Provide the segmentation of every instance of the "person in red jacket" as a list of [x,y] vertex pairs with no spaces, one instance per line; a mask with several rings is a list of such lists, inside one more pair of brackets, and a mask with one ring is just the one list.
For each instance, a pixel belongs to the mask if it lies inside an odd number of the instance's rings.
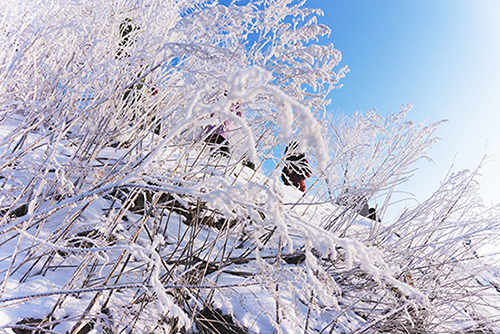
[[304,153],[298,152],[298,143],[294,141],[288,145],[285,149],[285,160],[284,158],[285,165],[282,171],[281,177],[285,185],[294,187],[304,192],[306,191],[305,183],[305,179],[311,176],[311,170],[308,162],[306,158]]

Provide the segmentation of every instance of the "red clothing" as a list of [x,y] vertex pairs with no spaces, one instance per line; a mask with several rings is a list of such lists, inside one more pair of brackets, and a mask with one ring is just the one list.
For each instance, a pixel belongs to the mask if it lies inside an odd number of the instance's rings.
[[[306,189],[305,184],[305,178],[297,174],[293,173],[291,173],[288,177],[283,174],[281,175],[283,181],[285,185],[290,186],[292,186],[298,189],[304,193]],[[289,181],[293,182],[292,183],[291,185]]]
[[[311,176],[309,168],[303,168],[303,173],[297,173],[295,168],[289,168],[285,166],[282,173],[281,177],[285,185],[294,187],[304,192],[306,191],[305,183],[305,179]],[[308,162],[306,158],[302,158],[301,164],[308,166]]]

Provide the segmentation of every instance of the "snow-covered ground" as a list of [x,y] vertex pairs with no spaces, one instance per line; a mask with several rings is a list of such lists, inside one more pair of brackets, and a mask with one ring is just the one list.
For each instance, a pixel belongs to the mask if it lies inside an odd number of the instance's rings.
[[[75,187],[79,178],[67,170],[75,156],[71,134],[61,138],[53,155],[58,166],[43,166],[49,140],[41,130],[27,133],[23,149],[15,159],[15,164],[3,158],[2,181],[1,271],[0,327],[9,333],[36,328],[57,333],[171,332],[175,327],[210,333],[219,330],[223,333],[299,333],[424,332],[476,332],[485,328],[495,333],[500,300],[498,271],[486,266],[461,240],[459,248],[446,241],[438,252],[439,244],[426,246],[411,231],[394,230],[375,221],[358,215],[351,209],[283,185],[274,172],[269,176],[219,156],[210,163],[195,161],[197,156],[212,157],[199,151],[179,165],[175,147],[166,147],[158,159],[164,159],[161,170],[151,174],[142,174],[125,183],[93,184],[80,193]],[[2,155],[12,157],[13,135],[22,129],[23,118],[15,115],[1,126]],[[129,149],[105,147],[96,154],[94,168],[87,171],[91,176],[105,173],[112,158],[125,156]],[[35,182],[43,174],[44,199],[22,192]],[[172,171],[179,166],[190,166],[185,178],[171,178]],[[412,256],[401,250],[404,238],[414,238]],[[225,325],[211,325],[215,320]],[[407,268],[397,266],[406,261]]]

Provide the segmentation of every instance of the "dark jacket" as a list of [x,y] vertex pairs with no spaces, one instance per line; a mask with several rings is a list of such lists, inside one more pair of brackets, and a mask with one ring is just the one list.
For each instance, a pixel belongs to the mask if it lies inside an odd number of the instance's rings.
[[287,155],[290,146],[292,151],[298,147],[297,143],[291,143],[285,150],[285,165],[282,171],[281,177],[285,185],[289,185],[299,189],[304,192],[306,191],[305,184],[305,179],[311,176],[312,172],[309,165],[308,161],[305,157],[304,153],[291,152]]

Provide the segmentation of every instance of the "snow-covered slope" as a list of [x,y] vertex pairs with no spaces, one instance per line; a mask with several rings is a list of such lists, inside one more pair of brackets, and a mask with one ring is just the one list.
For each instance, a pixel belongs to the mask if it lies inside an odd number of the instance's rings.
[[[58,333],[149,333],[185,331],[208,333],[282,333],[475,332],[486,329],[496,333],[497,306],[500,301],[498,276],[491,270],[478,274],[466,270],[476,270],[483,265],[461,245],[463,255],[446,249],[448,260],[435,265],[436,253],[419,244],[411,262],[427,261],[428,266],[398,267],[401,245],[412,234],[389,229],[372,220],[359,216],[351,209],[283,185],[276,171],[266,175],[243,166],[240,162],[198,151],[180,161],[176,146],[166,147],[156,159],[162,159],[161,168],[128,178],[113,177],[133,163],[124,159],[132,149],[106,146],[97,151],[92,164],[80,172],[74,162],[78,153],[72,144],[80,135],[72,133],[59,137],[52,153],[46,149],[53,140],[43,128],[21,135],[24,118],[15,115],[2,125],[2,210],[0,271],[2,275],[2,293],[0,301],[0,326],[5,332],[26,333],[35,329]],[[43,163],[50,153],[57,164],[48,166]],[[24,141],[22,150],[13,149],[19,136]],[[149,144],[145,138],[141,155],[147,156]],[[88,179],[79,184],[82,172]],[[183,168],[182,177],[173,177]],[[456,296],[442,295],[443,290]],[[37,191],[45,195],[37,198]]]

